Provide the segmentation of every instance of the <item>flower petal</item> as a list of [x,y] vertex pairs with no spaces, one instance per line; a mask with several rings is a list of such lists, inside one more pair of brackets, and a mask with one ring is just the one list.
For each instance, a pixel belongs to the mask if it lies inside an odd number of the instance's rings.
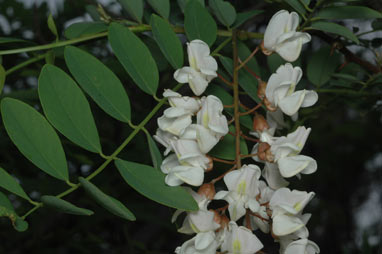
[[285,215],[286,214],[280,214],[275,216],[274,216],[273,220],[272,229],[273,233],[278,236],[284,236],[292,233],[305,226],[305,225],[298,217]]
[[286,178],[291,177],[299,173],[309,174],[314,173],[317,169],[317,165],[316,161],[312,158],[307,156],[301,155],[296,155],[298,156],[285,157],[278,160],[277,163],[279,167],[281,175]]

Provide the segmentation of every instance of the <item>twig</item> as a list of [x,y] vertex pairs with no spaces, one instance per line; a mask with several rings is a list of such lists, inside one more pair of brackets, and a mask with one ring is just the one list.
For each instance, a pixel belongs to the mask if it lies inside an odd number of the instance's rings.
[[251,60],[253,56],[257,53],[260,48],[258,45],[253,52],[242,62],[239,60],[241,63],[238,67],[235,68],[238,70],[242,68],[242,67],[246,65],[247,62]]
[[261,103],[259,104],[253,108],[245,112],[241,113],[240,112],[240,116],[244,116],[250,114],[254,112],[263,105]]

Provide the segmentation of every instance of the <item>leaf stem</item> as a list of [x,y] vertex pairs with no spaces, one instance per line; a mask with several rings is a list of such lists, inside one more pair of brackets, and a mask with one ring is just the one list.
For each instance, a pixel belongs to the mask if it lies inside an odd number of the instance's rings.
[[[85,178],[85,179],[89,181],[92,179],[104,170],[117,156],[129,143],[136,135],[147,123],[156,113],[162,106],[168,98],[163,98],[152,110],[145,118],[134,130],[125,140],[101,166],[100,166],[91,174]],[[81,185],[79,182],[78,184],[74,184],[72,187],[61,193],[55,196],[58,198],[61,198],[69,194],[78,189]],[[36,205],[23,216],[21,217],[24,219],[32,213],[42,206],[42,203],[38,203],[38,205]],[[179,84],[172,90],[176,91],[184,84]]]
[[246,65],[247,62],[251,60],[258,51],[260,48],[258,45],[253,52],[243,61],[241,63],[237,68],[237,70],[241,69],[242,67]]
[[[0,51],[0,55],[5,55],[14,54],[33,51],[44,50],[76,44],[90,40],[102,38],[108,36],[108,31],[100,33],[85,36],[68,40],[56,42],[48,44],[16,49],[6,50]],[[134,32],[140,32],[151,31],[151,26],[145,24],[141,24],[143,25],[133,26],[129,27],[130,30]],[[263,34],[259,33],[250,32],[244,31],[239,32],[247,37],[245,38],[263,38]],[[223,37],[232,37],[232,32],[228,30],[218,30],[217,35]],[[177,33],[185,33],[184,27],[174,27],[174,31]],[[215,54],[217,53],[213,52]]]
[[8,75],[30,64],[34,63],[43,59],[46,57],[47,53],[39,55],[38,55],[23,62],[14,66],[11,68],[7,70],[6,70],[5,74]]
[[[109,156],[104,156],[101,152],[101,156],[106,159],[104,163],[100,166],[91,174],[84,179],[89,181],[103,171],[117,156],[129,143],[141,129],[148,135],[148,131],[144,127],[148,122],[166,102],[168,98],[164,97],[159,102],[145,118],[140,124],[136,126],[130,120],[128,123],[134,130],[125,140],[113,153],[113,154]],[[78,189],[81,185],[80,183],[72,185],[74,186],[61,193],[55,196],[58,198],[61,198],[69,194]],[[29,201],[35,206],[26,213],[26,214],[21,217],[24,219],[38,209],[44,205],[33,201]],[[171,90],[176,91],[184,84],[178,84]],[[218,46],[213,52],[217,52],[223,48]]]

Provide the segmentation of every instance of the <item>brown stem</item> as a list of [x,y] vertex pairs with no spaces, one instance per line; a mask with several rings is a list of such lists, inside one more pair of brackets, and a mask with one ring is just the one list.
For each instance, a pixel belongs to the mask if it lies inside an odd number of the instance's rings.
[[241,103],[240,102],[240,106],[244,108],[246,110],[250,110],[250,108]]
[[227,85],[232,87],[234,85],[232,83],[227,80],[221,75],[218,73],[217,72],[218,77],[226,84],[227,84]]
[[245,66],[248,61],[252,59],[252,58],[257,52],[260,48],[258,45],[253,52],[242,62],[240,60],[241,64],[236,68],[238,70],[242,68],[244,66]]
[[239,100],[239,92],[238,71],[238,60],[237,39],[237,31],[233,29],[232,33],[232,37],[233,57],[234,64],[233,69],[233,87],[234,103],[234,107],[235,129],[235,141],[236,161],[236,165],[238,169],[241,168],[240,145],[240,123],[239,119],[240,115],[239,106],[240,101]]
[[367,61],[360,58],[353,53],[346,47],[340,42],[335,40],[335,39],[328,35],[320,31],[311,31],[311,34],[313,34],[319,37],[326,42],[331,45],[335,44],[337,49],[344,55],[347,62],[353,62],[374,73],[378,73],[382,72],[381,68]]
[[215,157],[211,157],[212,159],[212,160],[226,164],[231,164],[229,165],[235,164],[235,161],[232,161],[220,159]]
[[254,112],[263,105],[261,103],[259,104],[253,108],[245,112],[241,113],[240,112],[240,116],[244,116],[250,114]]
[[259,81],[261,80],[260,76],[259,76],[247,66],[246,65],[244,66],[245,70],[246,70]]
[[230,105],[223,105],[225,109],[226,108],[233,108],[234,106],[234,104]]
[[223,174],[212,180],[211,181],[212,184],[214,184],[218,181],[220,181],[223,177],[224,179],[224,176],[235,169],[236,169],[236,165],[235,165],[227,171],[223,173]]
[[232,124],[235,120],[233,117],[229,122],[228,120],[228,125]]
[[246,226],[247,228],[252,231],[253,230],[251,226],[250,219],[250,215],[248,209],[245,216]]
[[254,142],[260,142],[260,140],[258,139],[253,138],[245,135],[241,133],[241,137],[242,137],[247,140]]
[[248,211],[249,214],[258,218],[259,218],[264,221],[269,221],[269,219],[266,219],[261,216],[258,214],[254,213],[250,211]]
[[257,156],[257,153],[253,154],[243,155],[241,155],[242,160],[243,158],[247,158],[255,156]]

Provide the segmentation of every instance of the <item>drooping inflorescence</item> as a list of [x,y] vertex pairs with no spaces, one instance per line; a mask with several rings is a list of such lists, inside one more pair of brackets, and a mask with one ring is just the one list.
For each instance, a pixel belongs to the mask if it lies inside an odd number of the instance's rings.
[[[287,189],[289,182],[284,178],[314,173],[317,169],[317,163],[313,158],[300,154],[311,130],[302,126],[285,136],[275,136],[276,130],[286,128],[283,113],[296,121],[299,108],[312,106],[317,102],[318,96],[316,92],[303,89],[295,92],[296,86],[302,76],[301,67],[294,67],[289,63],[280,66],[267,82],[260,81],[258,95],[267,110],[265,117],[254,111],[253,131],[249,133],[259,139],[252,149],[251,157],[260,165],[250,164],[232,168],[219,177],[208,183],[204,183],[204,175],[213,168],[213,160],[208,154],[211,150],[229,131],[227,119],[223,113],[224,105],[217,96],[188,97],[167,89],[163,95],[168,98],[171,107],[165,110],[163,114],[158,120],[158,129],[154,138],[166,148],[166,157],[161,166],[162,172],[166,174],[165,182],[172,187],[185,183],[192,186],[201,186],[197,192],[186,187],[198,204],[200,210],[187,213],[179,232],[196,236],[179,246],[174,252],[180,254],[213,254],[217,253],[238,254],[253,254],[265,247],[254,232],[258,229],[264,233],[270,233],[276,242],[280,243],[280,254],[310,254],[319,253],[319,247],[313,242],[308,240],[309,232],[306,226],[311,214],[303,213],[303,209],[315,195],[311,192]],[[262,49],[265,54],[277,53],[287,61],[295,61],[301,52],[302,44],[310,41],[310,35],[296,30],[299,20],[298,14],[281,10],[273,16],[265,32]],[[174,77],[179,83],[188,83],[194,94],[198,96],[202,95],[211,80],[217,76],[217,63],[210,53],[209,47],[203,41],[195,40],[187,44],[189,62],[189,66],[176,70]],[[225,200],[228,205],[217,209],[209,209],[209,205],[215,200]],[[215,193],[214,183],[222,178],[227,189]],[[172,219],[173,223],[183,211],[177,209]]]

